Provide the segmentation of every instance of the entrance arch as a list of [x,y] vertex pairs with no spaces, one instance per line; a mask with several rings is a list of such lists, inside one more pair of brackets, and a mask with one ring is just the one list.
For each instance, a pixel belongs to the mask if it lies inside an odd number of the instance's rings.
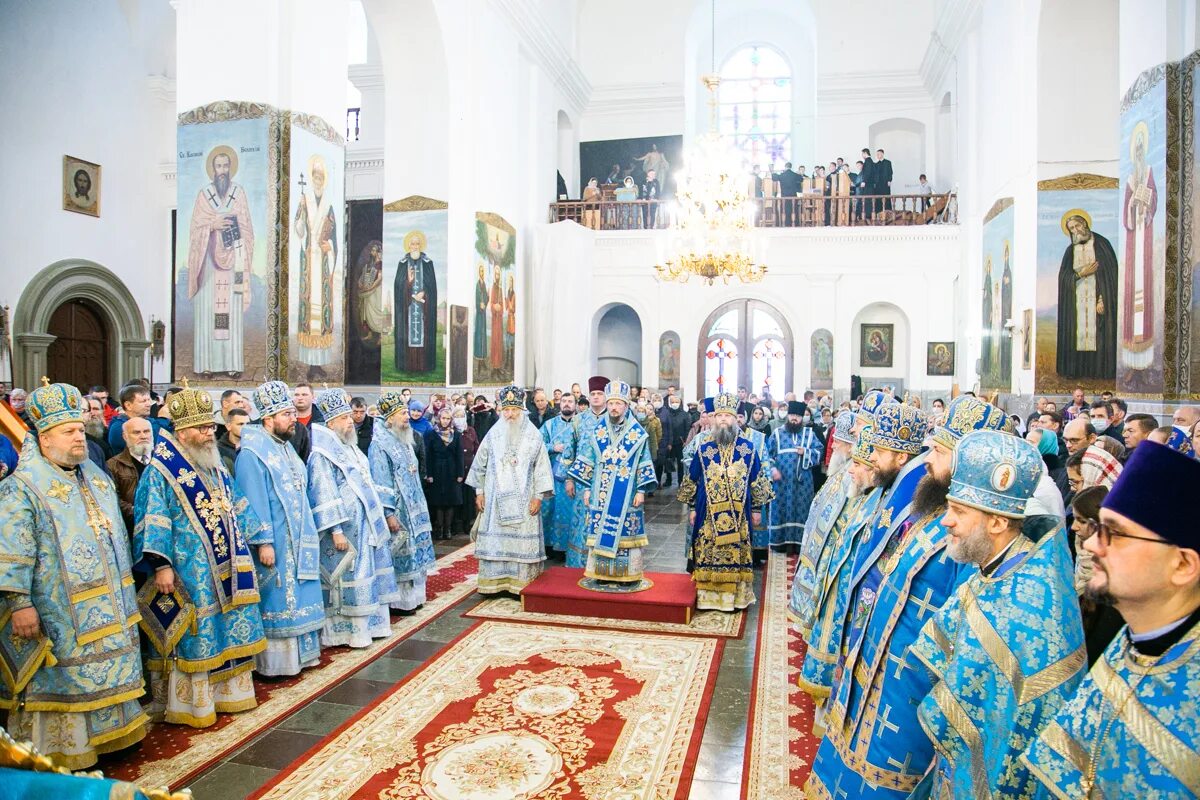
[[74,300],[83,301],[102,326],[107,338],[100,347],[105,359],[103,383],[114,392],[129,379],[143,376],[145,371],[145,352],[150,345],[139,307],[126,286],[113,272],[95,262],[79,259],[66,259],[43,268],[26,287],[18,302],[13,321],[14,340],[13,365],[14,384],[29,389],[37,387],[43,375],[57,381],[66,377],[50,374],[50,349],[58,337],[51,329],[52,319],[62,306]]
[[750,393],[781,399],[791,386],[794,349],[791,328],[783,314],[769,304],[758,300],[740,299],[722,304],[708,316],[701,328],[698,344],[697,381],[698,397],[709,397],[721,392],[736,392],[738,387],[746,387]]
[[48,331],[55,339],[47,350],[47,375],[54,375],[56,381],[74,385],[86,393],[91,386],[106,384],[109,375],[107,345],[110,335],[101,312],[88,300],[74,298],[60,305],[51,315]]

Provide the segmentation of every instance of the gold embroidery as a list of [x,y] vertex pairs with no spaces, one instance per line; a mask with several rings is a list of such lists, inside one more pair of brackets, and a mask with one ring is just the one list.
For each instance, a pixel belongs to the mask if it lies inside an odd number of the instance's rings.
[[974,793],[976,799],[992,798],[988,779],[984,766],[981,736],[965,711],[943,681],[938,683],[933,688],[932,695],[939,708],[945,716],[949,724],[963,740],[969,749],[971,760],[970,771]]
[[47,496],[68,504],[71,493],[71,487],[69,484],[55,480],[51,481],[51,488],[46,492]]
[[1090,759],[1083,746],[1055,721],[1050,723],[1041,734],[1042,740],[1073,766],[1082,775],[1086,775],[1089,769]]

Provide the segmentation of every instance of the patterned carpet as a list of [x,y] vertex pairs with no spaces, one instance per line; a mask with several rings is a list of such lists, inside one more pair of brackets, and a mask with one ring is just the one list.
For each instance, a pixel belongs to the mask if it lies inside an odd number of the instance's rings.
[[383,697],[330,735],[256,794],[255,798],[353,798],[465,800],[582,799],[614,798],[667,800],[688,798],[697,753],[723,646],[721,639],[485,621],[476,625]]
[[624,630],[731,638],[740,638],[744,632],[745,614],[741,612],[729,613],[714,611],[701,611],[695,612],[690,623],[686,624],[605,618],[543,613],[525,611],[520,601],[515,599],[501,598],[486,600],[465,613],[466,617],[531,623],[617,630]]
[[122,759],[105,763],[102,768],[107,777],[134,782],[144,786],[177,788],[266,729],[381,656],[389,649],[430,622],[474,591],[478,568],[472,544],[438,560],[435,572],[427,578],[427,603],[414,616],[393,618],[391,636],[363,649],[333,648],[322,650],[320,665],[304,671],[298,676],[277,681],[255,680],[258,708],[238,714],[220,714],[215,725],[199,730],[177,725],[152,725],[141,746]]
[[820,741],[811,734],[814,710],[811,698],[798,687],[797,680],[803,661],[805,646],[786,618],[791,583],[795,570],[796,558],[772,554],[768,564],[760,618],[743,775],[742,796],[745,800],[791,800],[804,797],[802,787],[809,773]]

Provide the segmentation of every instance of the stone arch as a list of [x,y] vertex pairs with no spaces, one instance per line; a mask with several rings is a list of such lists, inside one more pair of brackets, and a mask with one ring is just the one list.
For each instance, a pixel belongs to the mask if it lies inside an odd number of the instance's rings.
[[579,168],[579,153],[578,138],[575,124],[565,110],[558,109],[556,119],[557,141],[557,169],[564,179],[567,190],[569,196],[579,191],[580,181]]
[[112,271],[97,263],[82,259],[65,259],[45,267],[29,282],[18,302],[13,321],[14,340],[13,365],[14,384],[31,389],[39,385],[47,366],[47,351],[55,337],[48,332],[51,315],[62,303],[74,299],[85,299],[95,306],[103,316],[111,334],[109,349],[109,389],[113,392],[130,379],[144,376],[145,354],[150,344],[138,304],[126,286]]
[[633,306],[621,301],[604,304],[596,313],[594,318],[596,349],[595,366],[596,374],[605,374],[611,379],[621,379],[633,385],[642,385],[644,327],[641,316]]
[[869,135],[873,157],[875,150],[882,148],[893,165],[894,173],[891,189],[893,194],[904,194],[912,192],[918,183],[918,176],[926,171],[926,125],[918,120],[905,117],[893,117],[870,124]]
[[[842,332],[842,340],[851,343],[850,359],[852,366],[850,372],[862,377],[864,387],[885,384],[895,385],[899,394],[901,388],[907,389],[919,380],[914,381],[916,374],[912,367],[912,327],[907,313],[899,306],[891,302],[877,301],[862,306],[852,320],[850,330]],[[891,345],[893,363],[887,367],[874,367],[863,365],[862,325],[864,325],[891,325],[893,334]]]

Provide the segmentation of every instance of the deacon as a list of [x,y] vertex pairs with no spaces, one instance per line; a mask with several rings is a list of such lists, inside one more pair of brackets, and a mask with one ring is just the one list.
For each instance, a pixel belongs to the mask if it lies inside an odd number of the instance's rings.
[[17,740],[27,740],[60,765],[75,771],[93,766],[99,754],[121,750],[143,739],[147,718],[137,699],[144,694],[137,628],[139,616],[134,592],[127,536],[113,483],[89,459],[84,427],[85,401],[73,386],[46,381],[28,397],[26,408],[35,430],[27,434],[17,468],[0,483],[0,659],[0,709],[8,709],[7,729]]
[[827,479],[810,506],[804,527],[803,542],[791,589],[788,616],[797,631],[806,642],[811,632],[816,608],[815,597],[818,580],[828,567],[826,545],[833,539],[840,541],[840,532],[833,534],[838,524],[845,526],[851,516],[841,513],[851,501],[850,492],[854,482],[850,472],[852,447],[857,439],[850,433],[856,416],[851,411],[843,411],[838,415],[828,437],[831,454],[827,470]]
[[1078,604],[1073,587],[1073,567],[1064,527],[1056,517],[1025,517],[1028,504],[1040,480],[1043,462],[1036,448],[1022,439],[998,431],[982,430],[965,435],[955,448],[951,481],[942,526],[949,533],[945,552],[953,561],[979,568],[924,628],[909,652],[914,669],[925,668],[934,679],[933,688],[920,704],[917,717],[937,750],[933,769],[928,772],[916,794],[931,797],[1029,797],[1036,783],[1018,761],[1021,751],[1075,693],[1086,668],[1086,651]]
[[804,425],[803,418],[808,409],[805,403],[798,401],[788,401],[786,424],[775,430],[767,441],[767,453],[775,496],[771,504],[769,525],[770,545],[774,548],[787,548],[794,551],[803,544],[805,521],[812,505],[814,494],[812,467],[819,463],[824,453],[824,447],[812,427]]
[[592,376],[588,381],[588,394],[589,407],[579,412],[579,438],[581,447],[595,428],[604,421],[607,409],[606,388],[610,382],[605,376]]
[[[984,402],[966,394],[950,404],[944,425],[934,431],[932,451],[919,455],[927,427],[920,411],[908,405],[884,404],[875,414],[879,426],[872,431],[873,459],[881,484],[892,487],[881,499],[881,512],[869,525],[849,579],[843,646],[827,711],[828,734],[822,745],[820,767],[809,780],[809,787],[857,786],[864,796],[906,796],[915,787],[932,758],[931,743],[916,723],[914,698],[923,697],[930,689],[929,677],[917,671],[897,669],[925,621],[967,576],[966,569],[942,555],[948,538],[940,523],[950,480],[950,466],[954,445],[965,432],[977,428],[999,429],[1006,415]],[[888,725],[900,725],[899,733]]]
[[384,507],[386,524],[390,534],[390,551],[396,591],[390,607],[404,615],[414,614],[426,602],[426,577],[435,562],[430,516],[422,485],[419,460],[416,448],[419,438],[414,436],[406,398],[400,392],[390,391],[381,395],[378,404],[380,415],[375,421],[375,428],[368,455],[370,472]]
[[643,550],[648,543],[642,507],[646,494],[658,486],[649,445],[649,435],[630,413],[631,387],[622,381],[612,381],[605,388],[608,412],[606,418],[592,429],[591,435],[581,444],[568,473],[575,485],[583,487],[582,503],[586,508],[586,544],[589,550],[584,576],[588,579],[623,584],[632,589],[641,585],[643,573]]
[[265,676],[290,676],[319,663],[320,633],[326,621],[320,581],[319,540],[308,498],[308,478],[305,465],[291,444],[296,431],[300,429],[290,387],[278,380],[260,385],[252,397],[260,416],[260,425],[245,425],[235,466],[236,483],[263,524],[248,537],[257,560],[263,624],[268,648],[256,658],[256,671]]
[[1037,798],[1133,798],[1159,800],[1200,796],[1200,710],[1195,699],[1200,682],[1200,537],[1190,513],[1196,485],[1200,485],[1200,462],[1148,440],[1137,446],[1102,505],[1099,523],[1092,525],[1083,546],[1094,557],[1094,571],[1086,589],[1089,597],[1116,606],[1127,624],[1086,676],[1073,697],[1021,758],[1039,783]]
[[567,480],[569,470],[578,449],[578,422],[575,418],[575,400],[568,394],[560,400],[559,414],[546,419],[540,430],[548,455],[554,480],[554,495],[543,502],[541,513],[543,530],[547,551],[558,558],[564,558],[568,567],[584,567],[587,551],[582,526],[579,527],[579,536],[573,537],[576,514],[576,495],[574,486],[568,491]]
[[391,632],[388,607],[398,594],[390,551],[390,535],[383,504],[374,484],[367,458],[357,447],[358,433],[353,419],[349,396],[341,388],[324,390],[316,400],[324,422],[312,425],[312,451],[308,461],[308,497],[321,540],[320,553],[326,620],[321,633],[321,647],[348,645],[353,648],[368,647],[374,638],[387,638]]
[[817,572],[813,593],[812,628],[806,642],[807,646],[798,684],[815,702],[813,734],[824,736],[826,707],[834,681],[834,673],[838,660],[843,654],[843,635],[853,566],[860,543],[870,530],[868,524],[875,515],[883,493],[878,488],[878,477],[871,460],[874,452],[871,442],[872,425],[863,425],[851,454],[850,476],[851,483],[847,490],[848,499],[832,528],[826,544],[824,559]]
[[774,498],[769,479],[762,467],[758,453],[749,440],[739,435],[736,426],[738,398],[724,392],[714,399],[712,439],[700,446],[678,493],[679,500],[693,507],[690,516],[694,580],[697,585],[697,608],[728,611],[746,608],[755,601],[753,586],[754,578],[750,538],[750,523],[761,524],[762,508]]
[[194,615],[173,649],[147,657],[146,668],[151,672],[152,712],[170,722],[201,728],[214,724],[217,712],[240,712],[257,706],[252,677],[254,657],[267,647],[258,605],[260,598],[248,537],[262,525],[223,467],[216,443],[212,401],[207,391],[184,388],[167,401],[175,435],[160,430],[150,463],[139,482],[135,500],[134,559],[153,569],[153,583],[147,582],[140,595],[142,614],[152,631],[148,638],[159,647],[172,641],[161,634],[183,626],[161,616],[165,605],[174,605]]
[[540,514],[542,497],[554,490],[554,484],[549,462],[541,435],[525,415],[525,391],[516,385],[501,389],[498,399],[503,419],[493,426],[481,443],[466,482],[476,490],[476,509],[481,514],[476,541],[476,557],[479,563],[478,590],[481,594],[517,593],[541,574],[545,557]]

